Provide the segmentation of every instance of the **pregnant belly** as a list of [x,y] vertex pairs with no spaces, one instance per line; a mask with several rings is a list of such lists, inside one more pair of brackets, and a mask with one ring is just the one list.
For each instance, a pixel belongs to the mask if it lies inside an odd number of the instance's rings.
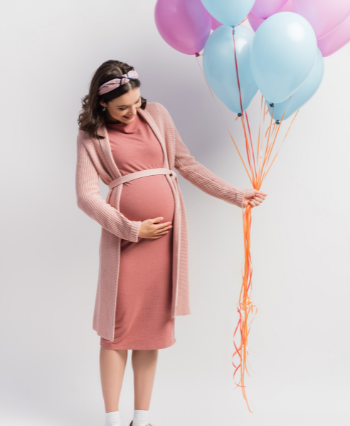
[[120,212],[126,216],[129,220],[138,221],[143,221],[147,219],[153,219],[157,217],[163,217],[162,222],[172,222],[174,217],[175,203],[172,189],[165,175],[151,175],[130,181],[123,184],[120,201]]

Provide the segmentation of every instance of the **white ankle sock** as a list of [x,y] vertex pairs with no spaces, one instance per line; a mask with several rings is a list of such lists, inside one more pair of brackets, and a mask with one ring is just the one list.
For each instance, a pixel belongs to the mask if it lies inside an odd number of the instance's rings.
[[139,426],[144,423],[147,423],[148,421],[148,410],[134,410],[134,413],[133,422],[132,426]]
[[119,411],[113,411],[115,412],[111,412],[105,413],[105,426],[121,426],[120,416]]

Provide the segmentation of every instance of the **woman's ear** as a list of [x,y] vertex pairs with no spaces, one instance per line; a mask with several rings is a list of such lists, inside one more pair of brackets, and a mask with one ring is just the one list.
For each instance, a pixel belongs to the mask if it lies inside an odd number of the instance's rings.
[[100,105],[104,106],[102,107],[107,107],[106,103],[104,101],[100,101]]

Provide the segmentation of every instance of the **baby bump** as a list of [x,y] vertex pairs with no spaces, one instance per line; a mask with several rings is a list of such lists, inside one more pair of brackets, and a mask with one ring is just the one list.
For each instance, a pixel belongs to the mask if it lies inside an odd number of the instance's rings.
[[174,217],[175,203],[172,189],[165,175],[152,175],[132,180],[123,184],[120,201],[120,212],[126,216],[129,220],[138,221],[143,221],[147,219],[152,219],[158,217],[164,217],[161,222],[172,221]]

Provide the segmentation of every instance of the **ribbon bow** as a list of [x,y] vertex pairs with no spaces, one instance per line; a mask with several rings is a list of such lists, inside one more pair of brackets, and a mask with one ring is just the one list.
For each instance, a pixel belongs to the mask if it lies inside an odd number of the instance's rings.
[[101,85],[99,88],[98,94],[101,95],[113,90],[121,85],[128,83],[131,80],[137,80],[138,78],[138,74],[136,71],[132,70],[127,73],[117,77]]

